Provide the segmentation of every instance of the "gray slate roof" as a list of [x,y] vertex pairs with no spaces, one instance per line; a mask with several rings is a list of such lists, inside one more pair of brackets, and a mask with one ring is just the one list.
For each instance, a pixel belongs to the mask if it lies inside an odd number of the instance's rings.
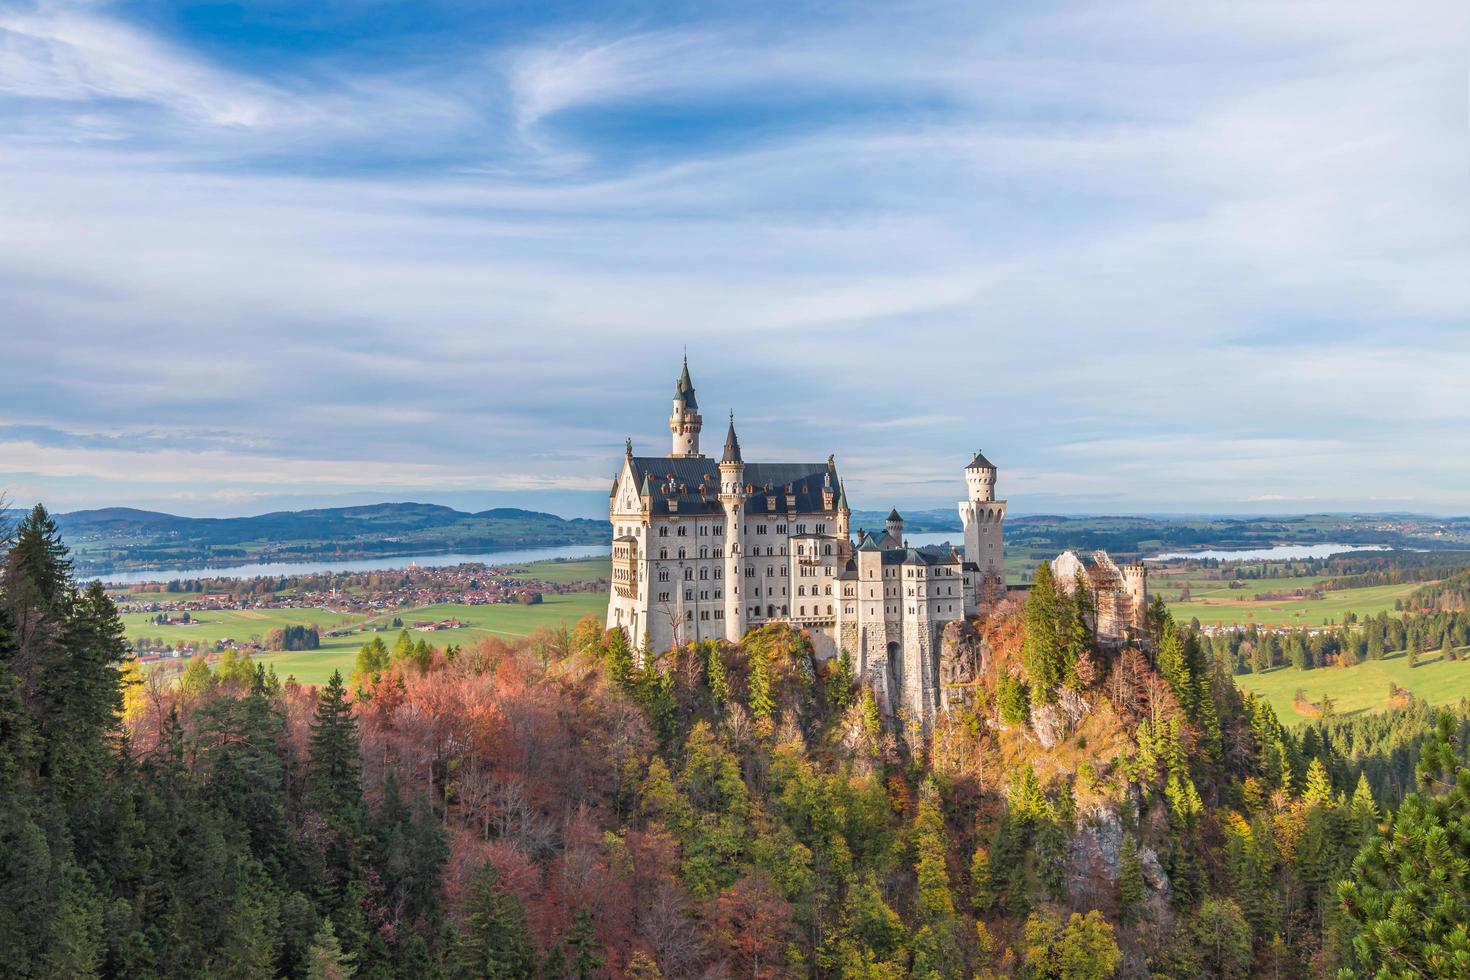
[[[653,515],[665,515],[671,512],[667,502],[677,500],[676,514],[720,513],[718,461],[706,458],[635,457],[630,460],[636,480],[643,483],[651,500]],[[802,515],[835,513],[823,507],[824,479],[832,472],[832,490],[836,491],[838,484],[835,472],[829,470],[827,462],[814,463],[744,463],[744,481],[753,490],[747,495],[744,512],[752,516],[782,517],[788,513],[786,498],[788,486],[796,499],[794,512]],[[768,496],[776,497],[776,510],[767,510]],[[671,478],[675,489],[671,494],[667,489]]]

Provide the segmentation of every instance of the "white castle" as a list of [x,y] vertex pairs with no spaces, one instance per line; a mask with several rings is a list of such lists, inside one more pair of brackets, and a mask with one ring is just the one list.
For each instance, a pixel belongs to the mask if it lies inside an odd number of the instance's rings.
[[702,423],[686,359],[673,397],[671,452],[666,456],[634,456],[631,439],[610,495],[613,574],[607,628],[622,627],[636,651],[663,650],[694,641],[721,639],[737,643],[748,630],[779,621],[809,632],[817,654],[826,659],[845,649],[859,675],[876,688],[890,711],[901,707],[924,719],[940,704],[939,647],[944,624],[975,615],[1004,592],[1004,501],[994,499],[996,468],[978,452],[963,470],[969,496],[958,505],[963,527],[964,555],[949,547],[908,547],[897,510],[889,513],[883,533],[851,533],[848,501],[832,455],[823,463],[756,463],[743,460],[732,416],[718,463],[699,452]]

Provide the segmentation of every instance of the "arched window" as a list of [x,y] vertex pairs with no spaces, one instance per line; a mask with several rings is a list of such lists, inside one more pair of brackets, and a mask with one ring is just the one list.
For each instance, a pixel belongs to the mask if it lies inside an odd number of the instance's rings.
[[668,553],[667,549],[660,549],[659,555],[660,559],[668,559]]
[[686,558],[686,550],[682,547],[678,549],[678,558],[682,560]]

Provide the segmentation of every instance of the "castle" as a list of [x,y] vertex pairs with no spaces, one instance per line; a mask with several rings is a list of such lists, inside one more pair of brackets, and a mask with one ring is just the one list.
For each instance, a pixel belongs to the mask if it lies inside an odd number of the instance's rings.
[[851,509],[833,456],[812,464],[745,462],[732,415],[718,462],[699,452],[702,421],[686,359],[676,385],[669,425],[673,444],[667,456],[634,456],[631,439],[611,491],[612,577],[607,626],[622,628],[640,653],[709,639],[737,642],[748,630],[772,623],[788,623],[808,632],[818,655],[826,659],[846,650],[860,676],[873,686],[890,712],[903,707],[915,717],[929,718],[941,704],[940,637],[945,624],[973,616],[1004,593],[1004,501],[995,499],[996,468],[978,452],[964,469],[968,497],[958,505],[963,527],[963,554],[950,547],[908,547],[900,514],[891,511],[881,533],[851,532]]
[[1120,648],[1128,643],[1145,643],[1148,603],[1146,567],[1140,561],[1118,566],[1105,551],[1095,551],[1084,556],[1068,549],[1050,562],[1053,579],[1069,595],[1075,593],[1079,573],[1091,597],[1095,618],[1094,622],[1097,639],[1105,647]]

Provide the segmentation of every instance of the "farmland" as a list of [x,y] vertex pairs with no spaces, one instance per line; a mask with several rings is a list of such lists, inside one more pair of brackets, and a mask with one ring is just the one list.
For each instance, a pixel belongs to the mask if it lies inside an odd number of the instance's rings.
[[[401,609],[371,618],[347,617],[321,609],[277,609],[214,611],[200,614],[197,623],[163,626],[152,624],[143,613],[122,616],[129,637],[159,637],[170,643],[189,641],[212,643],[229,637],[241,642],[287,625],[317,626],[323,633],[320,649],[310,651],[256,654],[257,662],[272,665],[282,680],[291,675],[304,684],[322,684],[336,668],[350,674],[355,654],[369,634],[357,633],[342,637],[327,637],[326,630],[350,626],[386,629],[385,641],[392,642],[391,618],[400,616],[404,621],[458,619],[463,625],[459,629],[420,634],[433,645],[469,645],[486,636],[513,637],[526,636],[538,628],[569,625],[588,613],[600,618],[606,611],[606,597],[602,593],[582,592],[545,596],[543,601],[534,605],[502,604],[471,605],[445,604]],[[537,574],[545,574],[544,566],[537,565]],[[164,662],[170,667],[181,662]]]

